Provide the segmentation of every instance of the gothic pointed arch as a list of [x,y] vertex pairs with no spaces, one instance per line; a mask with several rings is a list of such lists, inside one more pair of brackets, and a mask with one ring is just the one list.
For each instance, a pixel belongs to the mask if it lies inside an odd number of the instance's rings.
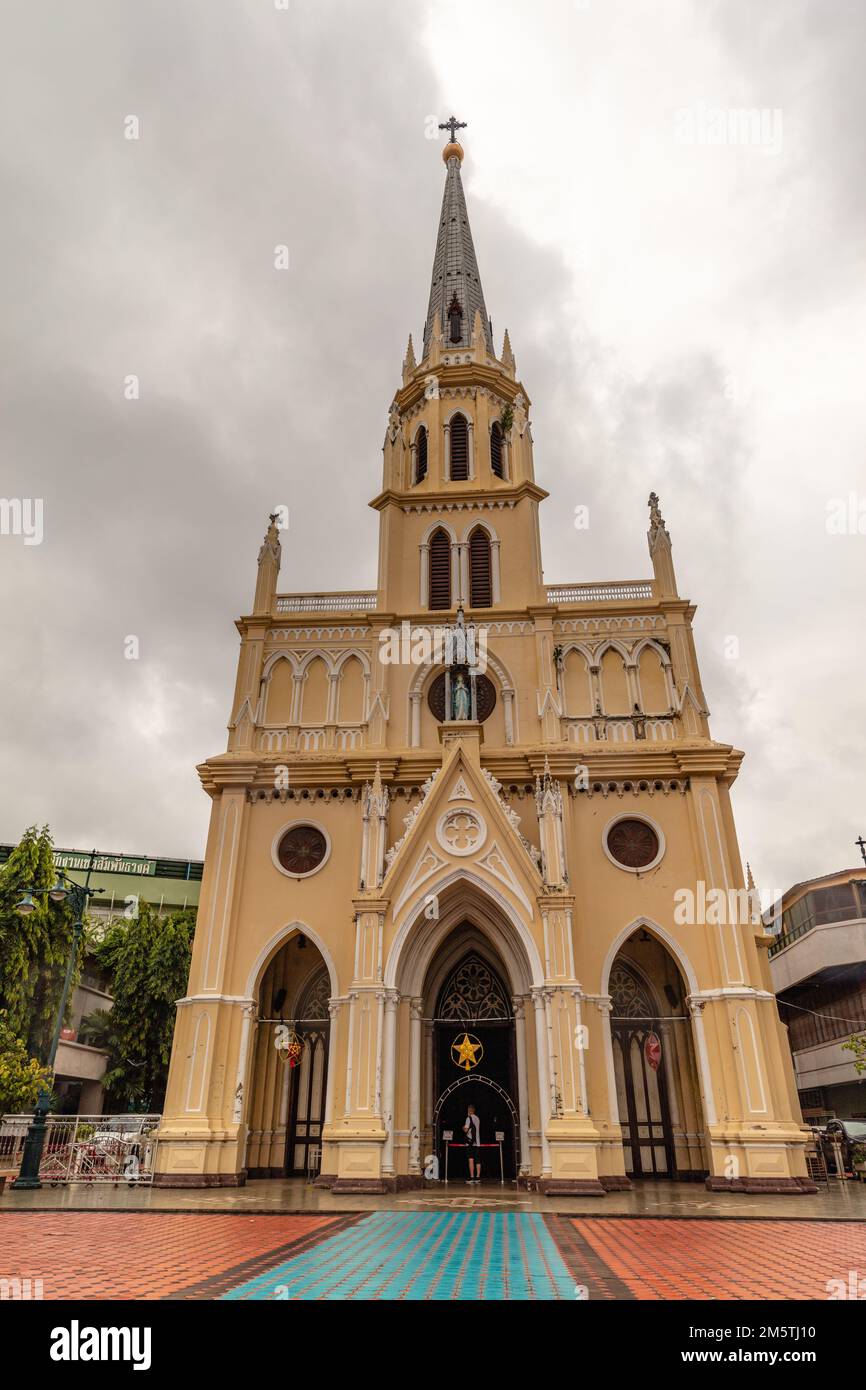
[[490,462],[492,475],[503,480],[504,477],[504,441],[502,429],[499,421],[494,421],[491,427],[490,436]]
[[415,436],[413,450],[413,471],[412,484],[416,485],[420,483],[426,478],[428,469],[428,431],[426,426],[422,424],[419,427]]
[[467,417],[459,410],[451,418],[448,429],[449,447],[449,466],[448,475],[451,481],[467,481],[470,475],[469,468],[469,426]]
[[469,601],[471,607],[490,607],[493,602],[493,580],[491,556],[491,545],[489,536],[486,530],[480,526],[476,526],[469,537],[469,571],[470,593]]
[[432,610],[442,610],[451,608],[451,541],[446,531],[439,526],[432,534],[429,544],[429,568],[428,607]]

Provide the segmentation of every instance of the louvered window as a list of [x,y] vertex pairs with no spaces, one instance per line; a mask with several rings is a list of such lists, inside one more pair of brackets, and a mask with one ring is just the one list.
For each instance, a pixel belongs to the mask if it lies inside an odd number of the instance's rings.
[[447,533],[442,530],[437,530],[431,539],[429,547],[429,609],[448,609],[451,605],[451,544]]
[[472,532],[469,545],[470,577],[470,606],[475,607],[490,607],[492,603],[491,550],[489,537],[483,529],[479,527]]
[[452,418],[450,425],[450,480],[455,481],[464,481],[468,479],[468,427],[466,418],[462,415],[458,414]]
[[427,476],[427,431],[423,426],[416,435],[415,454],[415,484],[420,483]]
[[498,422],[494,422],[491,430],[490,443],[490,451],[491,467],[493,475],[499,478],[504,478],[503,463],[503,446],[502,431]]

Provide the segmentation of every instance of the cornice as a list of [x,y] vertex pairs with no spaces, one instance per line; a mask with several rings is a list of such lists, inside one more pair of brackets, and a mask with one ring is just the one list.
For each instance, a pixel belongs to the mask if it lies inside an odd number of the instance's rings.
[[426,362],[419,365],[416,375],[395,393],[394,400],[401,415],[409,410],[425,397],[427,377],[436,376],[441,391],[450,387],[462,388],[480,386],[500,395],[512,405],[521,394],[528,412],[531,402],[522,383],[506,374],[502,368],[474,362],[455,364],[439,363],[433,366]]
[[397,506],[406,512],[435,512],[465,510],[501,510],[513,508],[517,503],[526,498],[536,501],[544,501],[550,494],[533,481],[525,480],[513,486],[507,484],[495,490],[451,486],[447,489],[421,493],[414,489],[408,490],[385,489],[368,503],[371,508],[380,512],[389,506]]

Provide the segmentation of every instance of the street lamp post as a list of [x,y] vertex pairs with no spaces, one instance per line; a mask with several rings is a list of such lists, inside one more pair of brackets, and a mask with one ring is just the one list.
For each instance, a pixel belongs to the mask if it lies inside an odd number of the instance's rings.
[[[89,887],[96,854],[94,849],[90,856],[85,883],[81,885],[71,880],[61,870],[54,885],[49,889],[32,889],[24,891],[16,909],[21,915],[27,915],[36,909],[34,897],[46,894],[52,901],[61,902],[70,897],[75,915],[71,947],[47,1063],[52,1072],[52,1086],[54,1066],[79,947],[84,929],[84,918],[89,898],[102,890]],[[46,1134],[46,1124],[50,1104],[51,1086],[40,1088],[33,1116],[26,1136],[20,1172],[12,1184],[13,1189],[37,1189],[41,1187],[39,1172]]]

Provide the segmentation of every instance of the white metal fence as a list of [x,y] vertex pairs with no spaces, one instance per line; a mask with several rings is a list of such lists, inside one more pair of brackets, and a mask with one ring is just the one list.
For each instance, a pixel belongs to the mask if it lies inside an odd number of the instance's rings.
[[[157,1145],[156,1133],[161,1119],[159,1115],[124,1114],[120,1115],[101,1115],[49,1116],[46,1123],[46,1133],[39,1174],[43,1184],[58,1185],[73,1183],[148,1185],[152,1183]],[[0,1169],[20,1168],[26,1136],[32,1115],[6,1115],[0,1121]]]

